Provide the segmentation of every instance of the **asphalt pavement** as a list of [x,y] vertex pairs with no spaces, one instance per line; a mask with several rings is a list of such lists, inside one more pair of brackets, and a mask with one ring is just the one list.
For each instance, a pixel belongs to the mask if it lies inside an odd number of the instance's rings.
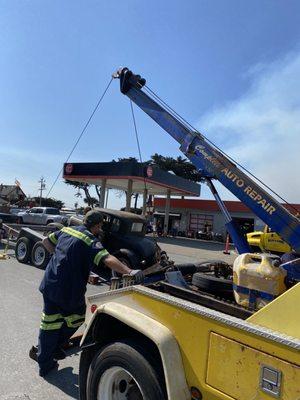
[[[67,359],[60,361],[58,371],[53,371],[45,378],[39,378],[37,364],[27,356],[31,346],[37,343],[37,339],[42,309],[42,297],[38,290],[44,271],[29,265],[18,263],[14,257],[13,250],[9,250],[10,260],[0,260],[0,318],[2,323],[1,330],[1,346],[0,355],[1,359],[0,378],[0,400],[48,400],[58,399],[63,400],[79,398],[78,391],[79,349],[69,350]],[[209,260],[210,259],[221,259],[232,262],[236,254],[227,255],[223,254],[224,245],[217,243],[168,238],[163,238],[158,240],[162,248],[167,251],[171,259],[178,263]],[[92,294],[107,290],[107,285],[88,286],[87,294]]]

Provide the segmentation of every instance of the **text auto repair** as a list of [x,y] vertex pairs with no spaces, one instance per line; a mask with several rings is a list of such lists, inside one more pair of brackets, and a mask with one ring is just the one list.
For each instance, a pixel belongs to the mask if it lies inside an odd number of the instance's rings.
[[205,159],[212,163],[215,166],[223,169],[220,172],[224,175],[234,183],[235,183],[238,188],[244,188],[244,192],[267,212],[272,215],[276,208],[272,205],[252,188],[252,187],[248,185],[246,187],[244,180],[235,173],[228,168],[221,168],[224,167],[217,158],[210,155],[206,152],[204,146],[198,145],[194,149],[198,151],[203,155]]

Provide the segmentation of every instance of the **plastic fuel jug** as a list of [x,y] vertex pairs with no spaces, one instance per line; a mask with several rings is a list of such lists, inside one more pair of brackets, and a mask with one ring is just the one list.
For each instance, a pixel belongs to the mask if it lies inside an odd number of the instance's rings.
[[286,275],[286,271],[280,267],[276,259],[267,254],[258,254],[246,253],[238,256],[235,260],[233,266],[233,287],[235,300],[241,306],[253,309],[258,309],[264,307],[264,306],[286,290],[285,279]]

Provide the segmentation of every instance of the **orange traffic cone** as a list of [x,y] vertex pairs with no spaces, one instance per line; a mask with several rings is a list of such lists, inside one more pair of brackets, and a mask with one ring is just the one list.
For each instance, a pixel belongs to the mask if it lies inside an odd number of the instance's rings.
[[229,247],[229,234],[227,234],[226,239],[225,246],[225,250],[222,252],[225,254],[230,254]]

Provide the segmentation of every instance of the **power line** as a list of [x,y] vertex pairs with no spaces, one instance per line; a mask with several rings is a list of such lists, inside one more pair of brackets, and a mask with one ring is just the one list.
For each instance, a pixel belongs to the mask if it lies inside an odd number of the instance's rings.
[[[74,151],[76,147],[83,135],[93,117],[99,106],[109,88],[113,79],[114,78],[111,78],[103,93],[98,101],[89,118],[86,123],[74,145],[67,158],[65,162],[66,163],[67,163]],[[48,192],[46,197],[48,197],[57,181],[61,174],[63,170],[63,167],[62,167],[59,172],[50,189]]]

